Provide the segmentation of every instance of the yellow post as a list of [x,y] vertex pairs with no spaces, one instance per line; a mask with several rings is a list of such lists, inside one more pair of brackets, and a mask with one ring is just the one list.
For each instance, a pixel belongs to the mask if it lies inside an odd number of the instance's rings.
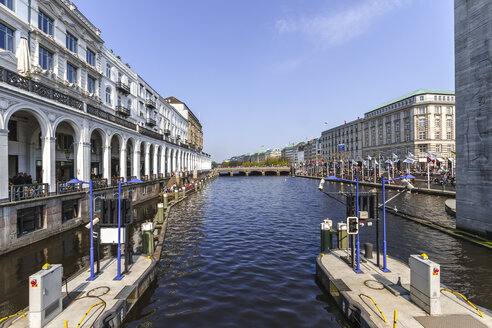
[[64,327],[67,328],[68,328],[68,322],[66,319],[64,322]]
[[397,311],[395,308],[394,313],[394,321],[393,328],[396,328],[397,326]]

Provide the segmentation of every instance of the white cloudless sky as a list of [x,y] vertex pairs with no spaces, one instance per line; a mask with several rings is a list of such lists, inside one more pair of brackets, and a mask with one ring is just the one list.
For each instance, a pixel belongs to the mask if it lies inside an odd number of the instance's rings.
[[263,144],[268,148],[282,148],[286,143],[302,141],[320,136],[323,130],[357,118],[380,104],[420,88],[454,90],[454,17],[452,0],[256,0],[241,1],[221,0],[147,0],[143,1],[115,0],[73,0],[74,4],[100,30],[106,46],[114,51],[163,96],[174,96],[186,103],[202,123],[204,132],[204,151],[211,154],[213,160],[221,161],[229,157],[259,150]]

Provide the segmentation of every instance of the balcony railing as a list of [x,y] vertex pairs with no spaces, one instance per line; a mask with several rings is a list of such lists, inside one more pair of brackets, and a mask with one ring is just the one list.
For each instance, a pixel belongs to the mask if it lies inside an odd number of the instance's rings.
[[163,179],[164,178],[164,174],[163,173],[159,173],[158,175],[158,179]]
[[139,134],[140,133],[148,137],[150,137],[159,140],[163,140],[163,135],[160,134],[154,131],[148,129],[141,126],[138,127]]
[[150,126],[155,126],[156,124],[156,120],[152,118],[148,117],[146,119],[146,124]]
[[10,187],[9,194],[10,201],[17,201],[26,199],[30,199],[44,197],[48,195],[48,183],[41,183],[37,184],[15,185]]
[[122,105],[117,105],[116,108],[116,112],[123,115],[128,116],[130,115],[130,109],[125,107]]
[[146,99],[146,106],[152,108],[156,109],[154,108],[156,108],[156,102],[151,99]]
[[150,179],[151,180],[156,180],[157,176],[157,174],[151,174]]
[[164,129],[163,134],[164,132],[164,135],[168,136],[168,135],[172,134],[171,133],[170,129]]
[[143,175],[141,178],[142,181],[148,181],[149,179],[148,175]]
[[117,89],[122,93],[126,95],[128,95],[130,92],[130,87],[122,82],[117,82],[116,85],[116,89]]
[[37,94],[42,97],[54,100],[62,104],[64,104],[79,110],[83,110],[83,102],[68,95],[46,86],[45,85],[26,77],[20,75],[7,69],[0,67],[0,81],[27,91],[33,92]]
[[120,125],[131,129],[136,130],[136,124],[129,122],[126,120],[111,114],[100,109],[92,106],[91,105],[87,105],[87,113],[104,119],[115,123]]

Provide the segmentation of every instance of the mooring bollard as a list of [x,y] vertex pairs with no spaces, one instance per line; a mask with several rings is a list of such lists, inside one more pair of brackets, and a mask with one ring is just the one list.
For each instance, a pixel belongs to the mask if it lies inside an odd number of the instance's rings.
[[338,248],[347,248],[348,246],[347,231],[347,227],[346,223],[340,222],[337,224],[338,236]]
[[158,203],[157,220],[158,223],[163,223],[164,215],[164,204],[162,203]]
[[197,192],[198,188],[197,184],[195,181],[194,186],[195,192]]
[[148,255],[152,255],[154,251],[153,225],[152,222],[146,222],[141,225],[142,235],[143,253],[147,254]]
[[164,208],[167,208],[168,207],[168,203],[167,192],[165,194],[164,192],[163,199]]
[[328,219],[325,219],[321,224],[320,236],[321,238],[321,253],[323,253],[329,251],[332,247],[332,236],[331,231],[332,225],[332,221]]
[[179,197],[179,194],[177,188],[175,191],[175,201],[177,201]]
[[365,255],[366,259],[372,259],[373,257],[372,252],[373,254],[373,244],[371,243],[364,243]]

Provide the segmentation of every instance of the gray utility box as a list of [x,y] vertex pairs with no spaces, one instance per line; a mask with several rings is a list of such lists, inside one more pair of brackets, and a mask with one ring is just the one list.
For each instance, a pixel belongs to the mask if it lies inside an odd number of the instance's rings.
[[416,304],[431,315],[437,315],[441,313],[440,300],[440,265],[420,255],[411,255],[409,259],[409,264],[411,273],[410,282],[410,293],[411,301]]
[[41,270],[29,277],[29,316],[30,328],[42,328],[62,311],[62,298],[61,294],[63,269],[61,264],[55,264],[46,269]]

